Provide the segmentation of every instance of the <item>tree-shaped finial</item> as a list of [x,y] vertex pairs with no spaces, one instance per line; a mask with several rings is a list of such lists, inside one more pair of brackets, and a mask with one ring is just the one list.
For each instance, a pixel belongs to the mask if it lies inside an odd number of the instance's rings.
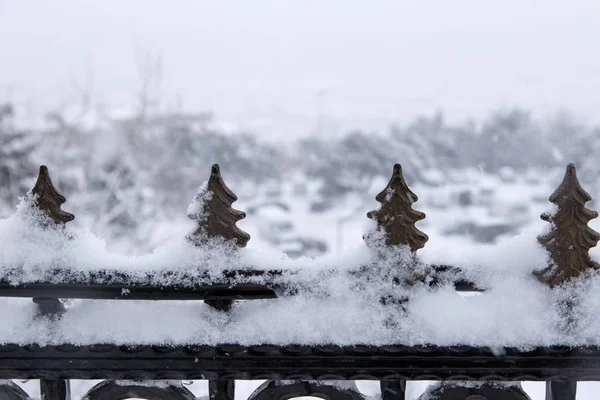
[[378,230],[383,232],[385,236],[385,244],[389,246],[408,245],[410,249],[414,252],[421,248],[423,248],[428,239],[427,235],[416,228],[415,223],[425,218],[425,214],[419,211],[412,209],[412,204],[418,200],[417,196],[409,189],[402,175],[402,169],[400,164],[395,164],[392,176],[386,188],[376,196],[376,200],[382,204],[379,210],[369,212],[367,216],[377,222]]
[[546,213],[541,215],[542,219],[551,223],[552,227],[550,232],[538,237],[538,241],[550,254],[550,266],[535,272],[539,280],[553,287],[561,284],[579,276],[587,270],[600,268],[599,264],[591,260],[589,253],[590,248],[595,247],[600,238],[600,234],[589,227],[587,222],[599,216],[597,212],[585,208],[585,204],[593,198],[581,187],[576,175],[576,170],[574,164],[569,164],[562,182],[550,197],[549,201],[557,205],[557,211],[551,215]]
[[219,166],[215,163],[212,167],[210,177],[207,183],[201,187],[199,192],[190,206],[188,210],[188,217],[199,222],[199,227],[187,237],[197,244],[203,243],[210,238],[220,237],[229,240],[233,240],[240,247],[245,247],[250,238],[249,234],[241,230],[236,226],[236,222],[244,218],[246,213],[231,208],[232,203],[237,200],[237,196],[226,186],[221,176]]
[[64,224],[75,219],[74,215],[64,211],[60,208],[62,204],[66,202],[66,198],[55,188],[49,175],[48,169],[45,165],[40,166],[39,175],[35,185],[31,191],[31,192],[35,197],[35,205],[41,210],[52,220],[57,224]]

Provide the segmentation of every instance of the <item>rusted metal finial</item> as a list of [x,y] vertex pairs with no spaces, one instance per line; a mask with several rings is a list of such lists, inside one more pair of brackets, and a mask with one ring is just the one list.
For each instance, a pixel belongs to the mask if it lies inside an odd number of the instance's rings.
[[226,185],[221,177],[219,165],[213,164],[210,177],[206,186],[201,188],[193,203],[188,213],[189,218],[198,221],[199,227],[187,237],[197,244],[203,243],[209,238],[221,237],[227,240],[233,240],[240,247],[245,247],[250,238],[249,234],[243,231],[236,226],[236,222],[246,217],[245,213],[231,208],[232,203],[236,201],[237,197]]
[[64,211],[59,207],[66,202],[66,198],[55,188],[49,175],[48,169],[45,165],[40,166],[39,175],[35,185],[31,191],[32,194],[36,196],[35,202],[37,207],[41,210],[52,220],[57,224],[61,224],[63,225],[75,218],[74,215]]
[[538,237],[538,241],[550,254],[550,262],[548,267],[534,272],[539,280],[553,287],[569,281],[579,276],[586,271],[600,268],[599,264],[591,260],[588,250],[596,245],[600,239],[600,234],[589,227],[587,222],[599,216],[597,212],[585,208],[585,204],[593,198],[582,188],[577,178],[576,169],[573,164],[569,164],[562,182],[549,198],[550,202],[558,206],[557,211],[552,215],[545,213],[541,215],[542,219],[552,224],[551,231],[547,234]]
[[385,242],[387,246],[408,245],[413,253],[423,247],[428,240],[428,236],[415,227],[415,223],[425,218],[425,214],[419,211],[412,209],[411,205],[418,200],[417,196],[409,189],[402,175],[402,169],[400,164],[395,164],[392,176],[386,188],[376,196],[376,200],[382,204],[379,210],[369,212],[367,216],[377,222],[378,230],[383,231],[385,235]]

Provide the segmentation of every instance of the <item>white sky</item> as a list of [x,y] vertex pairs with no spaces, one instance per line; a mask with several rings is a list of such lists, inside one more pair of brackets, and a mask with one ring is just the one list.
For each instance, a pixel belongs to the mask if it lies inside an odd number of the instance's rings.
[[[416,115],[442,109],[451,120],[461,120],[469,116],[482,117],[495,108],[516,105],[530,108],[541,115],[563,107],[596,122],[600,114],[600,0],[503,0],[375,1],[327,0],[278,1],[256,0],[223,1],[177,0],[164,1],[122,0],[58,0],[54,1],[0,0],[0,95],[45,108],[76,100],[77,86],[90,88],[93,102],[120,107],[133,101],[141,79],[135,56],[149,52],[162,56],[164,72],[160,91],[162,107],[173,107],[179,102],[188,111],[213,110],[220,119],[247,128],[265,131],[271,137],[305,134],[314,131],[320,107],[325,115],[324,131],[332,135],[353,127],[382,129],[393,121],[405,122]],[[325,89],[320,106],[318,92]]]

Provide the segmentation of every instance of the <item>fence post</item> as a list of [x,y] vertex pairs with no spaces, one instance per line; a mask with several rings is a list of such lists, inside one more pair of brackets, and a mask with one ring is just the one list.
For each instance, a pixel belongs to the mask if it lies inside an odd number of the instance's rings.
[[[64,211],[59,207],[66,202],[66,198],[55,188],[49,174],[48,168],[43,165],[40,166],[38,178],[30,193],[33,197],[33,205],[49,218],[48,224],[54,224],[60,228],[64,228],[67,222],[72,221],[75,217],[71,214]],[[38,306],[41,316],[58,316],[66,310],[63,305],[57,298],[33,298],[33,300]]]
[[65,312],[66,310],[63,303],[59,299],[55,298],[41,298],[33,298],[33,302],[38,305],[39,314],[42,316],[54,317],[59,316]]
[[71,400],[70,391],[70,384],[69,380],[63,379],[50,380],[46,380],[42,379],[40,382],[40,391],[42,400]]
[[235,380],[209,380],[209,400],[234,400],[235,394]]
[[[419,198],[411,191],[404,179],[401,164],[395,164],[391,178],[386,187],[376,196],[376,200],[382,205],[379,209],[367,213],[367,217],[377,222],[377,228],[370,231],[363,237],[367,246],[375,248],[382,246],[389,248],[402,246],[408,248],[412,255],[412,261],[403,267],[402,274],[393,277],[394,283],[412,286],[418,282],[423,282],[432,271],[420,263],[416,255],[417,250],[423,248],[428,240],[428,235],[418,229],[415,224],[426,217],[425,213],[416,210],[411,207]],[[388,299],[397,303],[400,299]]]
[[577,382],[575,381],[566,382],[560,381],[547,381],[546,384],[546,395],[545,400],[576,400]]
[[[199,191],[188,211],[188,218],[198,221],[198,228],[186,237],[198,247],[211,239],[220,238],[234,243],[241,248],[245,247],[251,236],[237,227],[236,222],[244,218],[246,214],[231,207],[232,203],[236,201],[237,197],[226,185],[220,173],[219,164],[214,164],[211,169],[211,174],[206,186],[202,186]],[[220,311],[229,311],[233,304],[234,300],[204,300],[206,304]]]

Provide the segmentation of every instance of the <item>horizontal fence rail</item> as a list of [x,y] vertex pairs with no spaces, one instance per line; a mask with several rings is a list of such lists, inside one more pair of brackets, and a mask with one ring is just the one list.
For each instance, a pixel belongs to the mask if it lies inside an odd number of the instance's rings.
[[[285,399],[302,396],[343,399],[361,399],[365,398],[352,384],[336,385],[328,381],[381,380],[382,399],[405,400],[406,380],[433,380],[443,382],[422,395],[424,400],[529,399],[518,383],[503,384],[525,380],[547,381],[546,400],[576,399],[576,381],[600,380],[600,348],[591,346],[569,347],[554,346],[529,349],[456,346],[357,345],[348,346],[332,345],[260,344],[245,346],[234,344],[165,346],[97,344],[88,346],[2,343],[0,347],[0,379],[39,379],[42,398],[46,400],[65,400],[69,398],[69,379],[100,379],[105,380],[87,393],[85,399],[122,399],[132,397],[152,399],[194,399],[192,392],[174,383],[152,385],[152,381],[208,379],[210,400],[234,399],[234,379],[266,379],[266,383],[251,395],[251,399]],[[169,283],[149,283],[109,267],[84,276],[59,266],[55,273],[61,278],[17,283],[12,275],[0,276],[0,297],[31,298],[38,306],[39,318],[59,319],[68,311],[60,299],[141,300],[200,300],[219,312],[228,313],[236,301],[265,300],[294,295],[293,289],[283,277],[292,278],[302,270],[237,268],[233,265],[219,274],[210,273],[180,277]],[[406,247],[411,255],[402,274],[388,276],[393,284],[408,290],[415,285],[426,285],[432,288],[451,283],[458,292],[479,292],[490,289],[468,279],[461,269],[450,265],[421,265],[417,253],[428,242],[428,236],[415,227],[415,223],[425,218],[425,214],[412,208],[417,199],[404,180],[401,167],[396,164],[388,184],[376,198],[382,207],[367,214],[378,226],[363,237],[368,246],[374,248],[382,244],[387,248]],[[600,236],[586,224],[599,214],[584,207],[591,197],[579,184],[574,166],[570,163],[562,183],[549,198],[556,206],[555,213],[541,215],[552,227],[537,240],[549,253],[548,266],[532,272],[539,282],[552,289],[579,281],[600,267],[589,255],[589,249],[595,246]],[[230,207],[237,197],[224,183],[218,166],[214,165],[209,179],[196,198],[188,214],[199,225],[186,239],[195,246],[204,246],[216,239],[241,247],[247,246],[250,236],[235,225],[245,214]],[[37,182],[26,198],[45,218],[42,224],[49,229],[61,229],[76,217],[60,208],[67,201],[53,185],[46,167],[42,166]],[[28,399],[28,395],[15,383],[0,381],[0,400]],[[349,274],[368,285],[369,270],[359,269],[332,273]],[[411,298],[382,298],[381,303],[403,307]],[[156,282],[165,282],[173,271],[154,272]],[[569,302],[567,313],[577,304]],[[470,384],[461,381],[478,381],[482,383]]]

